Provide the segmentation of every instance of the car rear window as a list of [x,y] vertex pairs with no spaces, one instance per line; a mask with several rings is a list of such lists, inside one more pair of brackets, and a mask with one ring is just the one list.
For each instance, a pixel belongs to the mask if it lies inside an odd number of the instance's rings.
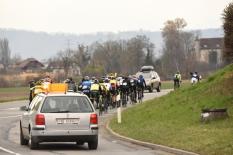
[[142,74],[144,78],[145,79],[150,79],[151,77],[151,73],[144,73]]
[[80,96],[51,96],[46,98],[41,109],[41,112],[44,113],[88,113],[93,112],[93,108],[92,108],[91,104],[87,98],[88,97]]

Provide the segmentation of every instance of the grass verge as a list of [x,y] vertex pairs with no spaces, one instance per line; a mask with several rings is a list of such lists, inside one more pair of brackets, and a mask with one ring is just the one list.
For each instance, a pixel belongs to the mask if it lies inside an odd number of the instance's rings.
[[28,99],[29,92],[29,88],[27,87],[14,87],[10,88],[0,88],[0,103],[5,102],[19,100],[23,100]]
[[[174,87],[174,82],[172,81],[162,81],[162,86],[161,84],[162,89],[173,89]],[[183,80],[181,84],[181,87],[187,87],[191,85],[189,80]]]
[[[125,110],[122,115],[122,124],[117,124],[116,119],[113,119],[110,123],[110,127],[116,132],[122,135],[136,139],[149,142],[168,146],[194,152],[205,155],[233,155],[233,117],[233,65],[230,65],[207,79],[206,81],[193,86],[188,86],[180,89],[160,98],[149,101],[135,107]],[[229,118],[225,119],[221,119],[205,123],[200,122],[201,108],[226,108],[228,109]]]

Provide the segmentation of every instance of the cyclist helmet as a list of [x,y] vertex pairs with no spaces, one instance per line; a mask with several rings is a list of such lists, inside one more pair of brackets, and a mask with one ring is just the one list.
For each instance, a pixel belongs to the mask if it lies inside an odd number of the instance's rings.
[[85,80],[89,80],[89,76],[85,76],[84,79]]
[[109,79],[107,78],[105,78],[104,82],[107,83],[109,82]]

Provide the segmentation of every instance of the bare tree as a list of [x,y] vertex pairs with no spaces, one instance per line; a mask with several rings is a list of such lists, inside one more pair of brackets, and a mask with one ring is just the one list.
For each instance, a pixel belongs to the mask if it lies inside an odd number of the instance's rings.
[[11,64],[16,64],[20,62],[21,61],[22,61],[21,55],[18,53],[17,53],[13,55],[11,59]]
[[73,57],[74,55],[73,59],[74,57],[74,63],[78,65],[79,67],[83,69],[84,68],[88,65],[91,58],[89,51],[89,50],[88,46],[80,45],[78,45],[78,49],[76,50],[74,50]]
[[162,34],[164,41],[164,46],[162,60],[162,65],[164,69],[164,72],[167,73],[167,76],[177,71],[180,71],[187,74],[192,68],[194,64],[195,60],[194,45],[194,41],[195,37],[194,36],[191,32],[187,32],[183,31],[183,29],[187,24],[185,20],[181,18],[178,18],[174,20],[169,20],[166,22],[162,32]]
[[64,50],[66,51],[60,51],[58,54],[58,56],[61,61],[65,72],[65,75],[67,78],[69,70],[71,66],[72,66],[74,61],[73,60],[73,51],[69,49]]

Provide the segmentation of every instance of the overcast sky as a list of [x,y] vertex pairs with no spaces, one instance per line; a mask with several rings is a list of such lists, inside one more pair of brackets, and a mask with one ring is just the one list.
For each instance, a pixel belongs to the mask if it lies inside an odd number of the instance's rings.
[[37,31],[54,32],[65,32],[81,34],[103,31],[113,32],[133,30],[141,30],[139,29],[156,31],[161,29],[165,21],[169,19],[174,19],[177,17],[183,17],[188,23],[187,29],[218,28],[222,26],[222,18],[221,20],[223,9],[233,0],[0,0],[0,28],[11,28]]

